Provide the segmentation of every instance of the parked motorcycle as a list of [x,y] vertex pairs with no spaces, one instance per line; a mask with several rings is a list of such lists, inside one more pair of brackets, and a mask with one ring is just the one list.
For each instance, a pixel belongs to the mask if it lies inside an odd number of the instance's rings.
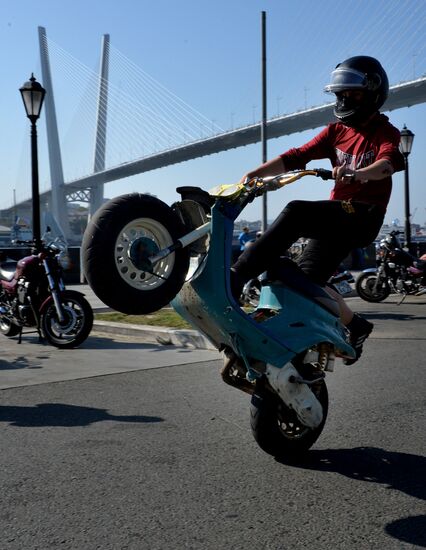
[[240,184],[219,186],[209,192],[192,187],[177,188],[183,199],[170,207],[154,196],[131,194],[110,200],[94,216],[85,233],[82,245],[82,255],[86,278],[97,296],[111,307],[126,313],[145,313],[154,311],[171,302],[176,311],[206,336],[224,355],[224,365],[221,374],[224,382],[251,395],[251,430],[261,449],[274,456],[291,458],[309,449],[321,434],[328,413],[328,394],[324,373],[333,370],[335,357],[356,357],[353,348],[347,343],[345,330],[340,321],[338,304],[323,289],[310,281],[293,261],[285,259],[269,273],[261,288],[259,304],[253,312],[245,313],[230,292],[230,266],[233,229],[234,222],[246,205],[257,197],[307,175],[331,178],[331,171],[318,169],[298,171],[267,178],[256,178]]
[[403,232],[397,231],[392,231],[385,238],[381,240],[377,247],[376,258],[377,267],[363,270],[356,280],[356,290],[361,298],[369,302],[379,302],[384,300],[392,293],[402,294],[402,300],[408,295],[418,295],[426,293],[426,254],[418,258],[402,248],[398,236]]
[[[93,326],[93,313],[90,305],[81,293],[65,289],[61,271],[68,261],[64,246],[58,238],[47,244],[42,244],[32,250],[32,254],[17,261],[10,260],[0,261],[0,332],[8,337],[18,336],[21,343],[23,328],[36,328],[40,338],[44,337],[49,343],[59,348],[71,348],[79,346],[88,336]],[[33,241],[19,241],[19,244],[35,245]]]

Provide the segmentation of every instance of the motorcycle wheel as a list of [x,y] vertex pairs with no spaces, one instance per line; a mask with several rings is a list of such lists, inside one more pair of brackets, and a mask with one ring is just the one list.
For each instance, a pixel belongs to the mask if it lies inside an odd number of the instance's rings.
[[48,342],[55,347],[64,349],[77,347],[85,341],[91,332],[93,325],[93,312],[91,306],[81,294],[71,291],[65,291],[61,293],[61,302],[65,318],[64,323],[59,321],[53,300],[49,301],[47,305],[42,312],[40,318],[40,322],[42,333]]
[[389,296],[391,291],[389,286],[386,281],[379,287],[374,292],[374,286],[376,283],[377,275],[370,273],[361,273],[357,278],[355,287],[358,294],[365,301],[374,303],[383,301]]
[[144,314],[156,311],[167,305],[176,295],[183,285],[189,266],[189,253],[187,248],[176,250],[155,264],[153,268],[144,263],[144,253],[147,257],[169,246],[186,232],[185,226],[169,206],[155,197],[136,193],[121,196],[111,200],[98,210],[86,230],[82,244],[82,256],[85,276],[92,289],[99,299],[113,309],[128,314]]
[[4,335],[8,337],[12,337],[18,335],[21,329],[21,328],[8,319],[4,317],[0,317],[0,332]]
[[287,459],[294,459],[306,452],[318,440],[326,421],[328,410],[328,393],[326,384],[322,380],[313,390],[323,409],[323,420],[317,428],[312,429],[301,424],[294,412],[283,404],[281,400],[264,392],[254,393],[252,397],[250,411],[252,433],[257,443],[262,450],[276,458]]

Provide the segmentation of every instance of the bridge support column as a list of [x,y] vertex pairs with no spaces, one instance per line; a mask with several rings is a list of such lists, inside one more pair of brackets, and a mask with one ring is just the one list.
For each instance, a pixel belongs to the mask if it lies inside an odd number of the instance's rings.
[[[55,108],[52,82],[50,68],[46,32],[45,28],[38,26],[39,36],[39,42],[43,83],[46,90],[45,103],[46,124],[52,194],[52,213],[66,239],[70,237],[70,232],[66,196],[64,186],[64,181],[60,148]],[[41,228],[43,233],[45,228]]]
[[103,184],[95,187],[90,187],[90,196],[89,219],[94,215],[97,210],[102,206],[104,197],[103,192]]
[[[106,142],[107,116],[108,87],[109,65],[109,50],[110,38],[108,34],[104,34],[102,39],[101,56],[99,82],[98,94],[97,115],[96,132],[94,158],[94,172],[96,173],[105,170]],[[100,183],[96,186],[90,188],[90,215],[91,217],[103,203],[104,191],[104,184]]]

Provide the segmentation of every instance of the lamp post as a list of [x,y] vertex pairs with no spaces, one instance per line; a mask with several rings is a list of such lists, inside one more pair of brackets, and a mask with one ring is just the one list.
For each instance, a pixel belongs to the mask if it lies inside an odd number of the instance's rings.
[[30,80],[24,83],[20,90],[27,116],[31,122],[31,154],[32,176],[32,200],[33,218],[32,222],[33,228],[33,237],[35,248],[39,249],[41,243],[40,222],[40,207],[39,186],[38,165],[37,134],[36,123],[40,115],[46,90],[36,80],[32,74]]
[[405,221],[405,245],[409,250],[411,243],[411,233],[410,212],[409,189],[409,178],[408,157],[411,151],[414,135],[409,129],[408,130],[405,124],[400,133],[400,150],[404,157],[405,169]]

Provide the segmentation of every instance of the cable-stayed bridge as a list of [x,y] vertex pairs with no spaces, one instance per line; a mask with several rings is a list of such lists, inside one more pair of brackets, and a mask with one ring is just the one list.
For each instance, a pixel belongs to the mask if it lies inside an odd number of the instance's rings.
[[[67,190],[88,188],[173,164],[259,142],[261,138],[261,122],[209,137],[146,157],[138,159],[67,182]],[[296,113],[272,118],[267,121],[267,139],[275,138],[323,126],[333,120],[333,102],[301,111]],[[389,111],[426,102],[426,77],[391,87],[389,97],[382,110]]]
[[[253,123],[240,128],[224,131],[206,119],[193,117],[191,108],[165,92],[163,104],[139,107],[161,122],[156,127],[146,124],[147,139],[154,143],[158,140],[157,150],[150,150],[132,160],[106,165],[107,125],[109,137],[114,130],[118,135],[123,124],[115,125],[108,108],[119,94],[110,83],[109,72],[111,46],[108,35],[103,36],[100,69],[96,76],[96,127],[92,169],[88,174],[73,178],[64,178],[49,57],[49,45],[44,28],[39,27],[39,39],[43,84],[47,90],[45,103],[46,125],[52,190],[41,193],[41,202],[49,205],[65,234],[69,234],[68,224],[67,201],[89,202],[91,214],[102,204],[104,184],[141,173],[204,156],[259,142],[261,138],[261,122]],[[274,138],[322,126],[333,120],[332,103],[270,118],[267,122],[267,139]],[[387,111],[426,102],[426,78],[423,77],[391,86],[389,97],[383,109]],[[175,124],[184,128],[185,144],[174,143],[168,146],[167,137],[170,130],[167,125],[172,118],[176,118]],[[123,112],[119,117],[130,126],[130,117]],[[30,208],[31,198],[15,205],[11,209],[27,204]],[[196,125],[200,126],[202,137],[194,137]],[[136,68],[130,67],[134,73]],[[164,105],[169,106],[167,111]]]

